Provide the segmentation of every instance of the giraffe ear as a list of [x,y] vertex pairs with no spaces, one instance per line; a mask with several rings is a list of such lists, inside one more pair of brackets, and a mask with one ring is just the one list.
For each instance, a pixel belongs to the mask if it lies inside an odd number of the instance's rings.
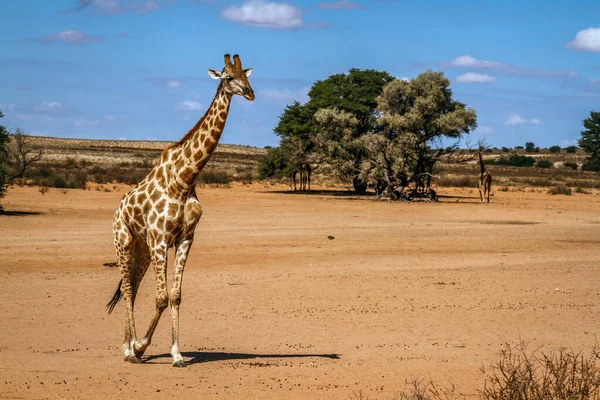
[[207,69],[208,74],[211,78],[216,79],[221,79],[221,73],[217,71],[211,69]]
[[253,69],[251,68],[247,68],[249,69],[246,69],[243,71],[246,77],[249,77],[253,71]]

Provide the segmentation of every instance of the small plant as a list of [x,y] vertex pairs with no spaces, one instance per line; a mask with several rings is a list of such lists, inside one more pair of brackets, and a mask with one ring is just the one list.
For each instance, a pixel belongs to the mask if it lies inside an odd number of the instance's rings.
[[560,153],[561,149],[561,147],[557,145],[556,145],[549,147],[549,152],[552,153]]
[[555,195],[572,195],[572,189],[569,187],[565,185],[558,185],[548,190],[548,194]]
[[536,162],[536,166],[539,168],[549,168],[553,167],[553,163],[551,161],[542,159],[543,160],[539,160]]
[[573,170],[577,171],[578,167],[578,164],[574,162],[564,162],[563,164],[565,168],[569,168]]
[[569,153],[576,153],[577,151],[577,147],[575,146],[570,146],[566,147],[566,152]]
[[581,194],[592,194],[592,192],[591,191],[578,186],[578,187],[575,188],[575,192]]

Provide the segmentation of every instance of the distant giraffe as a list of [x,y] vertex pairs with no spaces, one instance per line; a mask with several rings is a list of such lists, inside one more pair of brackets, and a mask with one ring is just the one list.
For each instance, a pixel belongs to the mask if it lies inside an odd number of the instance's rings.
[[304,191],[308,189],[310,192],[310,185],[311,179],[312,169],[309,163],[305,162],[300,162],[297,166],[292,172],[292,178],[294,186],[294,191],[298,190],[297,189],[296,180],[296,176],[299,172],[300,176],[300,191]]
[[492,181],[492,175],[486,170],[485,165],[483,161],[481,149],[479,151],[480,177],[479,180],[479,191],[481,202],[485,202],[483,201],[487,194],[487,203],[490,202],[489,198],[491,189]]
[[[234,55],[234,65],[228,53],[224,57],[225,67],[221,72],[208,69],[209,76],[220,81],[216,94],[208,110],[190,131],[177,143],[165,149],[152,170],[142,181],[124,196],[113,218],[114,242],[122,277],[114,296],[107,305],[109,314],[122,296],[126,303],[125,339],[123,347],[125,361],[137,364],[150,344],[154,331],[163,312],[170,302],[172,322],[172,343],[171,352],[174,367],[186,367],[179,349],[179,311],[181,300],[181,288],[183,272],[194,237],[195,228],[202,214],[202,208],[198,200],[195,189],[196,179],[216,148],[224,128],[233,95],[240,95],[251,101],[256,97],[247,79],[253,69],[243,69],[238,55]],[[139,285],[150,265],[154,268],[156,275],[156,310],[147,333],[142,340],[137,340],[134,321],[134,302]],[[172,289],[167,293],[167,250],[172,247],[176,249],[175,256]]]

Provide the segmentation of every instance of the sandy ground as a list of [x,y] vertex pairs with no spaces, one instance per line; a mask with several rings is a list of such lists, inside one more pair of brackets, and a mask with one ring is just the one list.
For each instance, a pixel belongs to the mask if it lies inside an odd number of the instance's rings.
[[[413,204],[378,202],[323,192],[310,195],[290,194],[257,184],[230,189],[200,188],[199,195],[205,209],[184,277],[180,347],[188,366],[185,370],[170,367],[170,316],[165,313],[142,365],[124,364],[120,346],[123,339],[124,306],[121,302],[110,316],[104,307],[116,288],[121,272],[102,264],[115,261],[110,221],[126,186],[110,192],[52,189],[42,196],[36,188],[12,188],[2,204],[15,214],[0,218],[0,398],[170,398],[183,395],[189,398],[338,399],[356,398],[360,390],[369,399],[392,399],[413,376],[430,378],[443,385],[451,382],[468,398],[475,397],[484,380],[479,368],[495,361],[503,343],[524,340],[549,351],[564,347],[580,350],[589,349],[600,334],[600,195],[551,196],[544,193],[496,192],[491,205],[477,204],[475,190],[441,191],[459,196],[440,203]],[[136,306],[138,334],[144,333],[154,309],[154,276],[150,271],[141,287]]]

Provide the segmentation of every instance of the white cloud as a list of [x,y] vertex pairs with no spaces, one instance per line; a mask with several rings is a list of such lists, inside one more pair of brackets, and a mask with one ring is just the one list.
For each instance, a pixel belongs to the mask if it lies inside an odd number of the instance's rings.
[[485,125],[481,125],[483,126],[478,126],[475,132],[481,135],[493,135],[495,132],[495,130],[489,126]]
[[104,36],[100,35],[89,35],[85,34],[80,31],[73,29],[69,29],[64,31],[53,33],[46,35],[38,39],[29,39],[37,42],[48,45],[56,43],[67,43],[69,44],[83,46],[99,42],[104,40]]
[[578,76],[573,70],[552,70],[537,68],[529,68],[519,67],[506,63],[494,61],[478,59],[469,55],[462,55],[453,59],[449,62],[442,63],[443,68],[444,67],[473,68],[497,71],[497,72],[509,75],[549,78],[556,77],[565,77],[574,78]]
[[457,82],[466,83],[481,83],[492,82],[496,81],[496,78],[492,76],[486,74],[482,74],[478,73],[468,72],[457,77],[456,80]]
[[181,83],[178,81],[173,80],[171,81],[167,81],[166,86],[169,88],[177,88],[181,87]]
[[592,83],[590,84],[595,85],[600,84],[600,78],[596,78],[590,77],[588,79],[589,83]]
[[322,2],[317,4],[316,6],[317,8],[326,9],[360,9],[363,7],[358,2],[347,0],[338,0],[340,1],[332,2],[333,3],[327,2]]
[[276,29],[292,29],[301,27],[303,25],[302,12],[300,9],[289,4],[281,3],[268,2],[261,0],[255,0],[244,3],[241,7],[233,6],[225,8],[221,13],[222,17],[229,21],[242,23],[245,25],[271,28]]
[[64,106],[59,102],[54,101],[50,102],[44,102],[38,105],[34,106],[34,109],[38,111],[56,111],[60,110]]
[[187,100],[180,102],[177,107],[179,110],[186,111],[194,111],[203,110],[203,106],[200,102],[188,100]]
[[15,104],[0,104],[0,110],[5,110],[3,111],[9,110],[13,110],[17,107],[16,106]]
[[471,67],[482,68],[497,69],[501,68],[505,64],[497,62],[477,59],[469,55],[462,55],[450,61],[449,65],[457,67]]
[[296,91],[294,91],[287,89],[265,89],[260,91],[261,96],[273,99],[280,101],[299,101],[300,103],[304,103],[308,101],[308,93],[310,89],[309,87],[304,87]]
[[577,33],[574,39],[565,44],[566,47],[575,50],[581,51],[596,52],[600,52],[600,27],[598,28],[590,27],[582,30]]
[[540,120],[536,118],[528,120],[523,118],[519,115],[517,114],[513,114],[506,120],[504,124],[507,126],[512,126],[528,124],[536,125],[540,125],[544,124]]

